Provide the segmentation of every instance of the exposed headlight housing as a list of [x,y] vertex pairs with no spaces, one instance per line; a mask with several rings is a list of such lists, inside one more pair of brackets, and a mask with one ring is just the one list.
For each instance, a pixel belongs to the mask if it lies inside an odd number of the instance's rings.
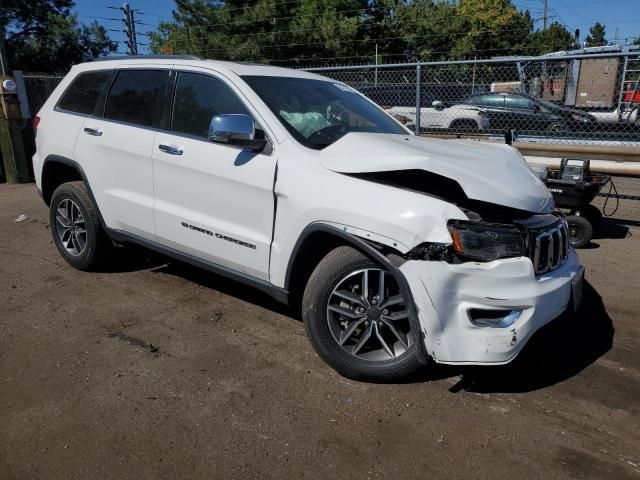
[[497,259],[517,257],[526,255],[524,237],[518,228],[512,225],[498,224],[481,222],[459,221],[449,221],[448,228],[452,238],[452,250],[460,256],[479,261],[492,261]]

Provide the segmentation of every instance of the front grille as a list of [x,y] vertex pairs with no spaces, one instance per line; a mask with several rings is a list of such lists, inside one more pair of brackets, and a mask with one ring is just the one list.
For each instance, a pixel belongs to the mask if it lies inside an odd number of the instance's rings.
[[534,231],[530,233],[529,251],[529,255],[532,261],[536,275],[542,274],[553,270],[565,262],[569,252],[569,237],[566,222],[561,221],[551,228],[543,231]]

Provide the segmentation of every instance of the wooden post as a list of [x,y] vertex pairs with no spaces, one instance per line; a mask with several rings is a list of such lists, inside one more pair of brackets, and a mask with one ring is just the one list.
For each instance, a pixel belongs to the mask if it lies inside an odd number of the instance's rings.
[[21,183],[30,181],[21,130],[15,120],[9,120],[5,118],[4,114],[0,114],[0,150],[2,153],[4,168],[7,183]]
[[[16,92],[7,90],[0,84],[0,150],[2,156],[7,183],[17,183],[29,181],[29,174],[22,136],[20,112]],[[0,83],[11,73],[7,60],[4,42],[4,30],[0,25]]]

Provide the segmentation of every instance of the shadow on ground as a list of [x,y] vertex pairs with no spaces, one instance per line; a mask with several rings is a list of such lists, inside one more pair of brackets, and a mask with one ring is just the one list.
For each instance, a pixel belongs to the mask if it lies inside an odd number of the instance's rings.
[[176,276],[200,285],[234,297],[246,302],[265,308],[277,313],[288,316],[294,316],[291,308],[284,305],[274,299],[267,294],[255,288],[225,277],[191,265],[177,261],[170,260],[165,257],[165,263],[151,270],[155,273],[159,273]]
[[[571,378],[593,363],[612,347],[614,328],[600,296],[590,283],[585,281],[582,305],[577,313],[567,312],[535,333],[518,357],[508,365],[487,367],[456,367],[434,364],[399,383],[418,383],[460,376],[461,380],[449,390],[454,393],[462,390],[481,393],[500,392],[526,392],[544,388]],[[126,247],[110,265],[110,271],[128,271],[148,269],[155,273],[175,276],[300,321],[299,309],[283,305],[265,293],[236,281],[138,247]]]
[[627,237],[630,233],[628,225],[632,225],[636,222],[629,222],[614,218],[604,217],[602,219],[594,230],[594,239],[603,239],[607,238],[612,239],[621,239]]
[[585,281],[582,305],[577,313],[567,312],[534,334],[527,345],[516,359],[508,365],[492,367],[466,367],[455,371],[463,378],[450,390],[454,392],[462,390],[481,393],[515,392],[527,392],[547,387],[571,378],[593,363],[600,357],[612,348],[614,331],[612,322],[597,291]]
[[123,273],[154,269],[166,264],[171,260],[165,256],[145,248],[132,244],[128,245],[115,247],[113,253],[106,262],[98,267],[96,271],[103,273]]

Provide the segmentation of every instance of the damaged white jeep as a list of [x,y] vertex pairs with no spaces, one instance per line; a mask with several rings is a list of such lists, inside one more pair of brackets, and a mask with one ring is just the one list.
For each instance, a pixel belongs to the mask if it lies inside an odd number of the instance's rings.
[[193,57],[142,57],[86,63],[72,68],[36,117],[37,151],[33,159],[38,188],[50,209],[51,232],[59,253],[75,268],[91,269],[112,258],[114,245],[136,243],[263,290],[283,302],[301,305],[306,332],[317,353],[341,374],[357,379],[387,381],[403,377],[431,360],[448,364],[506,364],[518,354],[534,332],[580,300],[583,269],[569,244],[565,221],[555,213],[552,197],[518,152],[509,146],[465,141],[443,141],[416,137],[372,102],[342,83],[298,70],[201,60]]

